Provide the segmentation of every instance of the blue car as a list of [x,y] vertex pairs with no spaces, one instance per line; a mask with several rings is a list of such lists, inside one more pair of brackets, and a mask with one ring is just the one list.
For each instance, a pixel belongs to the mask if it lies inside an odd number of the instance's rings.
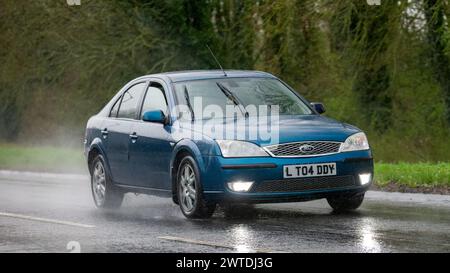
[[269,73],[254,71],[186,71],[148,75],[133,80],[124,86],[99,113],[88,120],[85,138],[85,153],[91,177],[91,188],[96,207],[110,209],[120,207],[125,193],[132,192],[171,197],[187,218],[207,218],[212,216],[218,204],[225,206],[244,203],[295,202],[325,198],[335,211],[357,210],[373,180],[373,156],[366,136],[359,128],[322,116],[326,108],[320,103],[310,103],[282,81]]

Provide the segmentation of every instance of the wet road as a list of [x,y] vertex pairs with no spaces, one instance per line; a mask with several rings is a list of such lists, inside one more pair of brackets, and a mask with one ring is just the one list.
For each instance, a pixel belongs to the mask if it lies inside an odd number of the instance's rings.
[[342,215],[334,215],[324,200],[302,203],[261,205],[243,208],[232,216],[220,209],[211,220],[186,220],[171,200],[147,196],[128,194],[121,209],[115,212],[100,212],[93,206],[87,178],[83,176],[41,175],[5,172],[0,171],[0,252],[69,252],[68,247],[77,250],[79,245],[81,252],[450,252],[450,196],[369,192],[361,209],[354,213]]

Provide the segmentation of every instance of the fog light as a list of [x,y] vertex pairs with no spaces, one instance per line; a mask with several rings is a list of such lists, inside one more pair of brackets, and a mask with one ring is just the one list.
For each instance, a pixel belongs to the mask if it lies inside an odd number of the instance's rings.
[[237,182],[229,182],[228,185],[229,189],[236,192],[248,192],[253,184],[253,182],[239,181],[235,181]]
[[364,174],[359,174],[359,177],[361,185],[365,185],[369,183],[370,183],[371,179],[371,173],[362,173]]

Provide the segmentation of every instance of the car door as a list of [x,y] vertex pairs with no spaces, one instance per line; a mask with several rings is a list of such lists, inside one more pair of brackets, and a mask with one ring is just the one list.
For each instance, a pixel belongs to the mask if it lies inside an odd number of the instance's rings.
[[171,155],[173,149],[170,143],[169,125],[165,125],[161,123],[145,122],[142,119],[144,113],[151,110],[161,110],[167,117],[168,111],[167,96],[162,82],[154,80],[150,82],[143,100],[140,116],[140,121],[136,123],[133,128],[133,132],[137,137],[136,141],[130,145],[130,162],[133,166],[134,170],[134,174],[140,186],[148,188],[168,190],[171,186],[169,180],[170,161]]
[[133,124],[138,116],[139,106],[146,86],[146,82],[140,82],[133,85],[124,92],[118,102],[120,103],[118,107],[114,105],[111,111],[110,117],[102,126],[102,134],[104,139],[106,139],[106,152],[108,161],[111,171],[113,181],[118,184],[133,185],[135,182],[132,175],[131,167],[129,163],[129,146],[132,139],[131,132]]

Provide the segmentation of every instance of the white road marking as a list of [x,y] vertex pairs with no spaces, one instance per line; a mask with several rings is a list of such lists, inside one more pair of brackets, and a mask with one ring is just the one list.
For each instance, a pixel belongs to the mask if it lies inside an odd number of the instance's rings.
[[218,248],[222,248],[234,250],[241,252],[246,252],[267,253],[274,253],[277,251],[273,251],[268,249],[255,249],[250,247],[238,245],[234,246],[223,244],[212,242],[198,240],[185,238],[170,236],[161,236],[157,238],[164,240],[173,241],[184,243],[200,245],[213,247]]
[[37,221],[41,222],[57,224],[71,226],[85,228],[95,228],[95,226],[91,225],[82,224],[68,221],[57,220],[53,219],[43,218],[18,214],[12,213],[0,212],[0,216],[7,217],[22,219],[26,220]]

